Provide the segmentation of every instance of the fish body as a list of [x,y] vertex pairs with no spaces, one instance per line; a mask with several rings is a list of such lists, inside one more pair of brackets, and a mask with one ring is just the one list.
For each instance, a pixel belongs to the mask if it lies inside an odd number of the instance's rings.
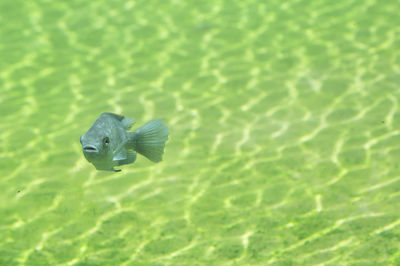
[[81,136],[80,140],[85,158],[96,167],[97,170],[120,171],[113,167],[128,164],[135,162],[137,153],[141,154],[154,162],[158,162],[162,160],[165,144],[168,138],[168,129],[164,124],[161,119],[156,119],[149,122],[143,126],[132,132],[128,131],[135,122],[135,119],[128,118],[121,115],[110,113],[102,113],[85,134]]

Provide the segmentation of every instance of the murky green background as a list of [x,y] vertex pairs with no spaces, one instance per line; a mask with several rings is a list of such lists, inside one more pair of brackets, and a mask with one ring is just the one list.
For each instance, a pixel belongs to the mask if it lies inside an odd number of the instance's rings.
[[[400,92],[400,7],[397,1],[304,1],[234,1],[230,0],[206,1],[121,1],[49,1],[4,0],[0,2],[0,199],[0,265],[377,265],[400,264],[400,168]],[[120,113],[137,119],[137,127],[156,117],[162,117],[171,131],[163,163],[155,164],[140,156],[134,165],[123,166],[121,173],[97,172],[82,156],[79,138],[101,113],[106,111]]]

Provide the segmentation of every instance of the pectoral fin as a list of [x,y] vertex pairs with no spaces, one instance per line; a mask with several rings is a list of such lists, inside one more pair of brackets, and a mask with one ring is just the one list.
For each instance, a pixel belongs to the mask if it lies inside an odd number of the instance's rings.
[[118,160],[118,165],[121,165],[133,163],[136,159],[136,152],[134,151],[128,151],[127,154],[126,159],[122,160]]
[[127,153],[125,148],[123,148],[120,152],[113,157],[113,161],[119,161],[127,159]]

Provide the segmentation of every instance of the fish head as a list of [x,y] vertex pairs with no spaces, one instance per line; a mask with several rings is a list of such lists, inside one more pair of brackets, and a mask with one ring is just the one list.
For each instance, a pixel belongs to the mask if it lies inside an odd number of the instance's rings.
[[97,164],[106,162],[112,156],[112,152],[110,142],[111,144],[111,139],[106,132],[98,131],[89,131],[80,137],[80,141],[82,145],[82,150],[87,160],[93,164]]
[[117,164],[113,159],[115,155],[119,153],[124,146],[127,140],[126,130],[123,124],[114,115],[107,113],[103,113],[95,122],[86,133],[82,135],[80,139],[82,146],[82,150],[87,160],[91,163],[99,170],[111,170]]

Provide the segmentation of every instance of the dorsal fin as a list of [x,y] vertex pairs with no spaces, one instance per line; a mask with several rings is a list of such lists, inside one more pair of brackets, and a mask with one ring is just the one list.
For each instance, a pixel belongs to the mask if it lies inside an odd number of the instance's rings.
[[132,118],[128,118],[124,116],[108,112],[104,112],[106,113],[102,113],[101,116],[104,115],[112,116],[114,118],[120,121],[125,129],[128,130],[130,129],[133,124],[134,124],[136,120]]
[[105,112],[101,114],[101,116],[104,115],[109,115],[115,118],[120,121],[122,121],[124,118],[124,116],[108,112]]

